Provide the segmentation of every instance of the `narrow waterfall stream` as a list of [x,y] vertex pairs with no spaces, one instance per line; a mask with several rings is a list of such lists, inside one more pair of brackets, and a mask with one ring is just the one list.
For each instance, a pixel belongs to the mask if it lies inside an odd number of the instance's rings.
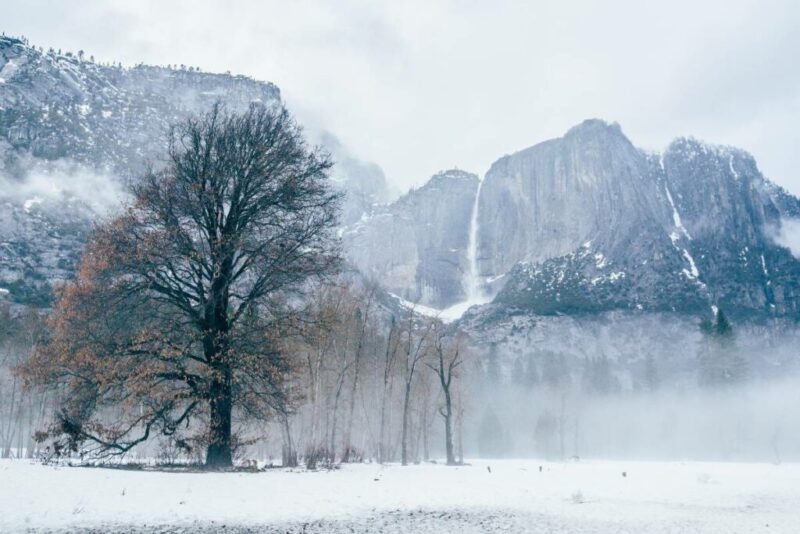
[[440,313],[439,317],[446,321],[452,321],[461,317],[471,306],[485,303],[490,300],[485,293],[478,266],[479,207],[479,203],[483,180],[478,184],[470,218],[467,252],[468,268],[464,274],[462,283],[466,293],[466,299],[447,308]]
[[477,188],[470,219],[469,236],[467,254],[469,269],[465,274],[465,285],[467,296],[467,302],[474,303],[479,303],[483,298],[483,289],[479,274],[477,257],[478,251],[479,202],[483,181],[484,180],[480,180]]

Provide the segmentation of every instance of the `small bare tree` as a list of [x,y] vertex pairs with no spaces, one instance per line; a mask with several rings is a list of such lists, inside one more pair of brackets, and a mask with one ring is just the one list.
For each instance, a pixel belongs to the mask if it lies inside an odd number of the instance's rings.
[[[419,328],[415,320],[415,311],[412,307],[409,311],[409,316],[407,324],[407,335],[404,353],[404,389],[401,438],[401,464],[404,466],[408,465],[409,457],[409,434],[411,399],[412,389],[414,382],[416,369],[421,361],[425,358],[427,351],[427,340],[435,322],[433,320],[427,321],[425,325]],[[421,331],[416,335],[417,339],[415,343],[415,334],[418,327]]]
[[378,436],[378,459],[379,463],[384,463],[389,460],[389,450],[387,432],[388,420],[388,413],[393,384],[393,375],[394,365],[397,358],[399,339],[398,325],[394,316],[391,316],[382,363],[382,381]]
[[455,370],[464,362],[461,356],[460,345],[458,341],[453,342],[453,346],[448,346],[448,342],[443,332],[439,332],[434,343],[435,360],[433,364],[425,363],[438,377],[444,400],[444,406],[439,409],[439,414],[444,418],[445,432],[446,465],[457,465],[454,449],[453,438],[453,424],[454,414],[452,392],[451,388],[455,375]]
[[343,462],[351,461],[354,452],[352,442],[352,434],[355,411],[355,406],[356,396],[358,391],[365,343],[371,308],[374,296],[376,290],[376,286],[371,284],[367,289],[367,293],[364,297],[363,306],[355,309],[354,318],[355,325],[359,332],[355,350],[353,366],[353,373],[348,410],[347,426],[345,432],[342,459]]

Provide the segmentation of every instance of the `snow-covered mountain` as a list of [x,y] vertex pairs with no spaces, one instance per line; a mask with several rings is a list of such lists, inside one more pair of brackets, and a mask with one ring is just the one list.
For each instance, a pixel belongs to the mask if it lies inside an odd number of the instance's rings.
[[[192,114],[206,111],[218,100],[229,109],[242,110],[255,101],[268,105],[281,103],[280,91],[275,85],[242,76],[206,73],[194,67],[164,67],[140,65],[131,68],[97,63],[83,55],[36,48],[19,39],[4,36],[0,38],[0,220],[0,294],[18,303],[44,305],[51,299],[53,283],[71,275],[91,224],[117,207],[125,194],[125,184],[142,173],[148,165],[158,166],[165,153],[169,125]],[[358,220],[373,204],[386,201],[386,185],[381,168],[353,157],[330,133],[320,139],[338,163],[334,179],[347,192],[343,222]]]
[[[752,156],[738,149],[708,145],[692,139],[677,139],[660,155],[636,149],[617,125],[589,119],[559,137],[497,160],[484,178],[456,169],[436,174],[427,184],[386,205],[387,181],[379,167],[351,155],[333,135],[323,133],[318,141],[328,147],[337,162],[334,179],[347,193],[341,233],[346,253],[355,266],[404,300],[439,309],[465,309],[469,303],[493,300],[483,314],[579,315],[610,311],[654,311],[699,315],[719,305],[735,316],[797,318],[800,311],[800,262],[774,239],[783,220],[800,216],[800,201],[762,177]],[[164,152],[168,124],[219,102],[238,110],[253,102],[280,103],[280,92],[274,85],[242,76],[204,73],[195,68],[103,65],[79,55],[37,49],[20,40],[2,36],[0,50],[0,285],[17,303],[47,303],[53,282],[70,276],[91,223],[120,203],[126,181],[133,179],[149,164],[157,165]]]
[[[800,201],[762,177],[752,156],[739,149],[709,145],[692,139],[676,139],[662,155],[636,149],[617,125],[589,119],[560,137],[499,159],[491,166],[479,189],[477,177],[463,173],[445,173],[343,232],[351,258],[361,269],[386,282],[387,288],[410,301],[445,309],[466,298],[471,275],[494,300],[493,310],[541,315],[597,313],[612,310],[636,310],[701,314],[719,305],[736,317],[797,317],[800,312],[800,262],[773,238],[783,219],[800,214]],[[477,260],[470,262],[468,238],[471,224]],[[472,203],[477,205],[474,221],[469,216]]]

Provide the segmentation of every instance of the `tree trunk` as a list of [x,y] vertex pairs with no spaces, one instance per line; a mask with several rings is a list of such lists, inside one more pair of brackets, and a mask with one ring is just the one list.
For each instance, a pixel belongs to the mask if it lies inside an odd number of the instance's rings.
[[332,412],[331,432],[330,433],[329,451],[330,461],[335,463],[336,451],[336,438],[339,404],[344,382],[344,370],[343,370],[337,385]]
[[378,450],[378,462],[382,464],[386,462],[386,447],[385,443],[386,429],[386,415],[387,393],[386,391],[387,387],[385,383],[381,402],[379,429]]
[[459,464],[464,464],[463,436],[463,414],[461,410],[459,410],[457,419],[458,433],[458,458]]
[[422,459],[427,462],[430,458],[429,437],[429,426],[427,416],[423,420],[422,436],[423,444],[423,455]]
[[216,469],[232,467],[232,410],[233,406],[232,383],[233,379],[231,367],[227,360],[228,336],[230,325],[228,316],[229,296],[227,282],[231,277],[232,265],[232,257],[224,251],[220,269],[220,275],[213,280],[210,290],[210,296],[205,312],[205,320],[208,327],[204,342],[204,354],[211,371],[211,378],[208,398],[210,411],[209,432],[209,440],[206,457],[206,467]]
[[[355,356],[354,365],[354,374],[349,402],[347,424],[343,443],[344,447],[342,459],[342,462],[349,462],[353,453],[351,441],[353,424],[355,412],[355,404],[359,381],[360,364],[364,332],[362,327],[362,332],[360,337]],[[365,325],[367,320],[365,317],[364,321]]]
[[564,391],[561,396],[560,410],[560,414],[558,423],[559,441],[559,449],[560,459],[564,461],[565,455],[565,436],[566,428],[565,430],[566,414],[566,394]]
[[444,391],[445,401],[445,409],[443,415],[445,423],[445,434],[446,456],[447,465],[456,465],[453,443],[452,418],[452,402],[449,387]]
[[410,404],[411,382],[406,381],[403,409],[402,429],[401,442],[401,465],[406,466],[408,465],[408,435],[409,413]]
[[288,415],[284,414],[281,414],[281,431],[283,443],[282,446],[282,467],[297,467],[298,463],[297,456],[291,435],[291,428],[290,428]]
[[232,427],[232,394],[230,370],[225,369],[219,372],[222,376],[213,380],[210,390],[210,405],[211,419],[209,425],[209,442],[206,457],[206,467],[215,469],[232,467],[232,445],[231,441]]
[[393,381],[391,378],[389,364],[387,362],[384,372],[383,386],[381,402],[379,437],[379,463],[386,463],[389,459],[387,437],[388,431],[388,420],[391,414],[387,414],[387,410],[392,393],[393,387]]
[[12,392],[9,405],[7,429],[4,434],[5,442],[3,445],[2,458],[11,458],[11,452],[14,436],[14,410],[16,402],[17,383],[16,374],[12,381]]

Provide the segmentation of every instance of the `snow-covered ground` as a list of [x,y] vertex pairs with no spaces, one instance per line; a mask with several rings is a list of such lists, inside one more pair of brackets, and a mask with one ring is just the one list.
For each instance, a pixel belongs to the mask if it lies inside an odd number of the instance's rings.
[[48,466],[10,460],[0,461],[0,532],[51,530],[101,532],[219,532],[269,532],[720,532],[800,532],[800,464],[684,463],[586,461],[565,463],[542,463],[532,460],[479,461],[465,467],[352,465],[333,471],[272,470],[256,473],[179,473]]

